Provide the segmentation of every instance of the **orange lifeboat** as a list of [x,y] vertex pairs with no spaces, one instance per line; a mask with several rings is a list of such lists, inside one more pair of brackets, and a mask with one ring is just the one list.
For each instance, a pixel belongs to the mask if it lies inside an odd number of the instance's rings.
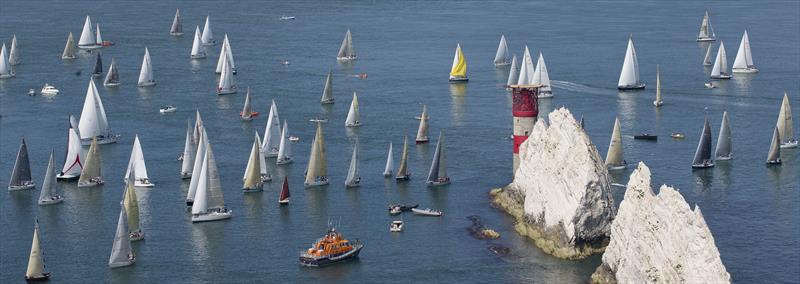
[[336,263],[351,259],[357,258],[360,251],[363,247],[363,243],[357,239],[353,242],[348,241],[340,233],[335,230],[335,227],[330,226],[326,234],[315,242],[310,248],[300,254],[299,260],[301,264],[306,266],[317,267]]

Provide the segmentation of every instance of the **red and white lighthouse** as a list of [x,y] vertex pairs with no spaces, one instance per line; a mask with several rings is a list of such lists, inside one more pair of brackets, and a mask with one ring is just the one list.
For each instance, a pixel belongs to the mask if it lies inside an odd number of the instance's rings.
[[512,104],[513,122],[513,138],[514,142],[513,149],[513,170],[515,174],[519,165],[519,147],[529,136],[536,122],[538,114],[538,95],[539,85],[511,85],[513,105]]

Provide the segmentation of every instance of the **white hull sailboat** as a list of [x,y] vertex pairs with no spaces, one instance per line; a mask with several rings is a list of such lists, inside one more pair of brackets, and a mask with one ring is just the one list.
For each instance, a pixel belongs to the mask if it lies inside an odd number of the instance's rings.
[[638,60],[637,55],[633,41],[631,36],[629,38],[626,53],[622,69],[618,83],[618,90],[631,90],[644,89],[646,85],[640,81],[639,72]]
[[785,91],[782,102],[780,111],[776,125],[778,129],[780,139],[780,148],[798,148],[798,141],[796,137],[794,137],[793,130],[793,120],[791,108],[789,101],[788,93]]
[[58,184],[56,177],[54,157],[54,153],[52,150],[51,152],[47,168],[41,190],[38,200],[38,205],[45,205],[56,204],[62,202],[64,198],[57,193]]
[[170,35],[174,36],[178,36],[183,35],[182,22],[181,18],[180,11],[181,10],[177,9],[170,29]]
[[45,281],[49,279],[52,274],[44,271],[45,267],[43,253],[40,242],[40,233],[39,228],[38,217],[35,224],[32,242],[27,268],[25,275],[25,280],[30,282],[35,281]]
[[90,79],[78,127],[81,138],[81,144],[86,145],[92,143],[92,140],[96,138],[98,144],[103,144],[116,143],[118,139],[119,135],[112,132],[109,126],[105,110],[97,88],[93,79]]
[[135,172],[134,179],[135,180],[134,185],[136,187],[154,187],[154,185],[149,179],[147,169],[138,135],[136,135],[134,141],[131,154],[125,176],[127,177],[133,172]]
[[223,59],[227,59],[227,62],[233,74],[237,74],[235,62],[233,56],[231,47],[229,42],[227,32],[224,36],[224,38],[215,71],[215,73],[220,74],[223,72]]
[[438,186],[445,185],[450,183],[450,178],[447,173],[447,169],[445,156],[444,139],[442,132],[440,132],[436,147],[429,172],[426,182],[427,186]]
[[766,162],[768,166],[771,165],[779,165],[782,163],[780,149],[780,144],[781,138],[779,132],[778,127],[775,127],[774,129],[772,138]]
[[59,175],[57,175],[57,179],[70,180],[78,178],[83,168],[84,159],[85,155],[82,150],[80,138],[77,131],[77,128],[70,126],[68,129],[67,150],[65,157],[64,164]]
[[499,45],[494,59],[493,62],[496,67],[505,66],[509,65],[510,63],[508,59],[509,55],[507,43],[506,39],[504,35],[501,35],[501,37]]
[[[138,175],[139,167],[134,164],[133,170],[129,171],[125,178],[125,195],[123,199],[123,205],[125,208],[127,214],[128,228],[129,241],[136,241],[144,239],[145,235],[140,226],[139,218],[140,216],[138,200],[134,186],[136,177]],[[138,164],[138,161],[134,161],[135,164]]]
[[17,154],[8,187],[9,191],[23,190],[35,188],[35,183],[32,178],[31,173],[28,150],[27,143],[23,137],[21,144]]
[[348,61],[357,59],[357,55],[353,45],[352,36],[350,30],[348,29],[341,45],[339,51],[337,55],[337,60],[342,61]]
[[260,166],[260,173],[261,181],[263,182],[267,182],[272,180],[272,177],[268,170],[266,160],[266,158],[260,150],[260,145],[262,145],[262,142],[260,137],[258,134],[258,132],[254,132],[254,136],[256,145],[258,145],[258,159]]
[[214,40],[213,33],[210,27],[210,16],[207,16],[205,22],[203,32],[201,37],[202,43],[205,46],[212,46],[216,44],[216,41]]
[[7,52],[5,43],[3,43],[1,48],[0,49],[0,79],[5,79],[15,77],[15,74],[9,63],[8,58],[8,54]]
[[320,102],[323,104],[330,104],[334,103],[334,101],[332,89],[332,72],[330,69],[327,75],[325,84],[322,97],[321,98]]
[[206,58],[207,55],[202,43],[200,30],[198,25],[196,28],[194,37],[192,47],[190,54],[190,58],[193,59],[197,59]]
[[661,90],[660,69],[660,68],[657,64],[656,84],[656,97],[654,101],[653,100],[653,104],[655,107],[659,107],[663,105],[662,95]]
[[354,92],[353,97],[348,113],[345,123],[346,128],[347,127],[357,127],[361,126],[359,106],[358,99],[356,92]]
[[138,86],[141,87],[153,86],[157,84],[153,78],[153,74],[151,62],[151,58],[147,47],[145,47],[145,51],[139,76],[138,82]]
[[713,66],[710,77],[712,79],[729,79],[732,77],[728,71],[727,62],[727,58],[723,42],[721,40],[720,44],[714,65]]
[[321,124],[318,121],[315,137],[313,141],[308,165],[305,176],[304,186],[308,187],[319,186],[330,184],[327,175],[327,166],[326,153]]
[[459,43],[457,45],[450,73],[449,81],[453,83],[466,82],[468,81],[467,72],[467,63]]
[[711,149],[712,137],[711,130],[707,117],[704,122],[704,126],[701,135],[692,163],[692,167],[693,169],[714,167],[714,160],[711,154]]
[[418,144],[428,143],[429,142],[428,133],[428,121],[429,119],[427,114],[427,110],[425,105],[423,105],[422,114],[421,112],[420,118],[420,122],[415,140],[415,143]]
[[103,84],[107,87],[111,87],[118,86],[120,83],[119,75],[115,60],[112,56],[112,60],[105,78]]
[[410,179],[411,174],[408,167],[408,137],[404,136],[403,148],[400,162],[395,179],[399,181],[404,181]]
[[699,42],[714,41],[716,40],[715,35],[715,33],[710,21],[708,11],[705,11],[705,12],[697,38],[698,43]]
[[96,24],[96,34],[95,32],[96,38],[96,44],[101,48],[103,47],[103,43],[104,41],[100,32],[99,24],[100,23]]
[[111,253],[108,264],[111,269],[133,265],[136,261],[136,257],[133,251],[129,235],[128,224],[128,216],[124,204],[121,204],[121,208]]
[[219,174],[211,147],[206,138],[206,149],[201,167],[201,171],[199,175],[199,183],[194,197],[194,201],[191,209],[192,215],[191,219],[193,223],[213,221],[228,219],[232,217],[232,211],[225,206],[224,201]]
[[617,117],[615,121],[610,143],[606,158],[605,163],[609,170],[619,170],[627,168],[627,162],[623,159],[623,155],[622,138],[621,134],[619,118]]
[[102,166],[102,162],[101,155],[98,148],[97,140],[93,139],[90,146],[86,156],[86,161],[82,170],[80,176],[78,180],[78,187],[90,187],[99,186],[104,184],[104,180],[102,178],[102,172],[101,170]]
[[270,108],[269,116],[268,118],[266,128],[264,134],[264,139],[261,146],[261,151],[264,157],[270,158],[277,157],[279,150],[281,130],[280,127],[281,125],[276,103],[273,99]]
[[62,60],[76,59],[76,53],[75,55],[76,48],[74,38],[72,32],[69,32],[66,44],[61,56]]
[[533,79],[532,84],[536,85],[540,85],[538,94],[538,98],[552,98],[553,96],[552,88],[551,88],[549,75],[542,53],[540,52],[536,66],[533,75]]
[[261,173],[261,167],[262,161],[260,158],[260,147],[258,139],[254,139],[253,145],[252,145],[247,164],[245,170],[243,181],[243,185],[242,189],[244,193],[253,192],[263,191],[263,184],[260,173]]
[[359,175],[358,170],[359,160],[358,149],[359,145],[357,137],[354,144],[350,165],[349,164],[348,173],[345,182],[345,187],[350,188],[359,187],[360,185],[361,178]]
[[[217,82],[216,94],[219,95],[233,94],[237,92],[236,84],[229,61],[227,56],[221,54],[222,58],[222,72],[218,84]],[[223,43],[223,47],[225,46]]]
[[244,121],[250,121],[254,119],[259,114],[258,112],[254,112],[252,109],[251,97],[250,88],[248,87],[246,92],[245,101],[242,111],[240,113],[240,118]]
[[528,85],[532,84],[534,72],[535,70],[530,52],[526,44],[524,51],[520,69],[518,77],[516,84],[521,85]]
[[515,53],[512,57],[511,63],[508,80],[507,81],[505,87],[509,89],[509,86],[514,85],[518,82],[518,76],[517,57]]
[[385,168],[383,174],[384,177],[391,177],[393,174],[393,146],[391,142],[390,141],[388,152]]
[[750,45],[749,38],[746,30],[745,30],[735,59],[732,68],[732,73],[756,73],[759,71],[754,64],[753,61]]
[[278,155],[276,160],[276,164],[279,165],[288,164],[293,162],[291,148],[291,144],[289,140],[288,127],[288,123],[284,119],[284,124],[281,133],[281,142],[280,140]]
[[96,41],[96,37],[94,33],[93,34],[92,23],[90,18],[87,14],[81,35],[78,42],[78,48],[86,50],[96,49],[101,47]]
[[9,65],[13,66],[17,65],[21,63],[21,61],[19,53],[19,49],[16,36],[15,33],[12,37],[9,53],[8,57],[8,61]]
[[732,144],[732,138],[731,129],[729,124],[729,120],[727,110],[723,114],[722,121],[718,138],[716,146],[715,155],[716,160],[720,161],[729,160],[733,158]]
[[197,147],[194,158],[189,188],[187,193],[186,202],[187,206],[193,206],[195,196],[201,179],[200,174],[204,165],[203,163],[208,143],[204,127],[199,119],[199,111],[198,113],[198,123],[196,123],[195,131],[197,134],[195,139]]
[[708,44],[704,58],[703,62],[703,66],[711,66],[713,65],[712,56],[713,42],[712,44]]

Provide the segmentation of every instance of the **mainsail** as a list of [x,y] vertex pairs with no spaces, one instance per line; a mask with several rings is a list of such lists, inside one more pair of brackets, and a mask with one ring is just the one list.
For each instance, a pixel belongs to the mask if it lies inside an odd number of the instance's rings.
[[288,183],[288,177],[285,177],[282,187],[282,189],[280,193],[279,200],[280,203],[288,203],[288,201],[290,197],[290,195]]
[[322,104],[330,104],[334,102],[332,87],[332,72],[330,69],[327,75],[325,84],[323,92],[323,94],[320,100]]
[[352,153],[351,160],[348,170],[348,173],[344,184],[348,187],[355,187],[359,186],[360,181],[360,177],[358,173],[359,156],[358,155],[358,139],[356,138]]
[[229,42],[227,33],[226,32],[223,42],[218,60],[215,71],[217,74],[221,74],[223,71],[224,60],[222,59],[227,59],[227,63],[229,66],[233,74],[236,74],[236,69],[235,62],[233,56],[231,47]]
[[292,162],[292,157],[291,144],[288,139],[288,123],[284,119],[284,124],[281,133],[281,135],[278,154],[276,162],[278,164],[287,164]]
[[210,27],[210,22],[209,20],[210,16],[207,16],[206,20],[205,21],[204,27],[201,39],[204,46],[205,45],[214,45],[215,43],[214,39],[213,38],[213,33]]
[[106,86],[115,86],[119,85],[120,81],[119,80],[118,68],[116,66],[115,60],[113,57],[103,84]]
[[445,158],[444,139],[443,134],[440,132],[430,169],[428,174],[427,183],[430,184],[443,184],[449,182],[449,177],[447,174],[446,160]]
[[145,86],[151,86],[156,84],[153,78],[151,60],[148,48],[146,46],[145,51],[139,76],[138,82],[138,86],[142,87]]
[[410,175],[410,173],[408,169],[408,137],[404,136],[403,148],[401,156],[401,160],[397,171],[396,178],[397,179],[408,179]]
[[706,50],[705,57],[704,55],[703,65],[706,66],[711,66],[713,65],[712,58],[712,52],[713,44],[709,44]]
[[785,92],[783,98],[778,118],[776,125],[781,138],[781,143],[784,148],[793,147],[791,144],[797,145],[797,141],[794,136],[793,131],[793,120],[791,108],[787,92]]
[[774,128],[772,139],[766,162],[769,164],[781,164],[780,149],[780,142],[781,138],[777,127]]
[[711,129],[707,118],[706,117],[700,139],[692,162],[692,167],[710,167],[714,165],[714,160],[711,154],[712,140],[711,133]]
[[219,95],[236,93],[236,88],[237,90],[235,79],[231,68],[229,62],[228,58],[223,56],[222,59],[222,71],[221,75],[217,84],[217,88],[216,93]]
[[619,118],[617,117],[615,121],[610,143],[605,162],[606,166],[612,168],[623,167],[627,164],[623,158],[623,152],[622,141]]
[[58,184],[57,184],[55,168],[54,159],[54,153],[52,150],[49,159],[47,168],[38,201],[40,205],[47,203],[47,201],[54,200],[58,196],[57,191]]
[[183,179],[191,178],[192,174],[192,168],[194,164],[195,160],[196,145],[193,139],[192,134],[192,128],[193,130],[190,117],[187,120],[187,126],[186,137],[182,159],[182,163],[180,173]]
[[261,164],[259,151],[260,145],[258,145],[257,139],[255,139],[251,149],[248,161],[243,179],[243,189],[248,190],[253,190],[259,188],[261,185]]
[[15,76],[15,75],[9,64],[8,60],[8,56],[6,50],[6,46],[4,42],[1,49],[0,47],[0,79],[5,78],[10,78]]
[[353,98],[346,119],[345,126],[348,127],[357,127],[361,125],[359,108],[358,99],[356,92],[353,93]]
[[729,124],[729,120],[727,110],[723,114],[722,121],[718,138],[716,146],[715,155],[716,159],[721,160],[727,160],[732,158],[732,138],[731,129]]
[[131,242],[129,238],[128,223],[128,219],[125,207],[121,206],[119,217],[111,253],[109,260],[109,267],[120,267],[129,265],[134,263],[129,259],[134,254],[131,246]]
[[512,57],[511,65],[509,73],[509,76],[507,81],[506,86],[514,85],[517,84],[518,79],[518,75],[517,58],[515,53]]
[[251,102],[250,88],[248,87],[247,89],[244,106],[240,114],[240,117],[244,120],[251,120],[253,117],[253,113],[252,109]]
[[128,229],[129,236],[133,234],[130,233],[136,233],[141,236],[140,222],[139,219],[140,216],[138,200],[135,190],[135,185],[134,177],[136,176],[138,169],[132,171],[126,176],[125,181],[125,195],[123,200],[123,204],[127,213]]
[[191,206],[194,199],[197,194],[198,187],[201,182],[205,183],[206,176],[201,177],[201,171],[206,167],[204,163],[206,154],[207,140],[205,130],[201,127],[198,132],[197,147],[196,153],[194,157],[194,164],[192,169],[191,178],[186,200],[187,204]]
[[135,173],[133,176],[135,179],[135,186],[153,186],[153,184],[149,182],[149,178],[141,146],[138,136],[136,134],[134,141],[128,165],[125,176],[127,177],[132,174]]
[[96,60],[92,74],[94,77],[98,77],[102,75],[103,70],[103,66],[101,54],[98,50],[96,57]]
[[34,233],[33,232],[32,244],[29,257],[27,268],[25,276],[26,279],[33,279],[45,277],[49,277],[50,273],[44,271],[44,258],[42,252],[40,241],[39,230],[38,218],[35,222]]
[[14,34],[11,41],[11,44],[9,52],[9,57],[8,59],[9,65],[17,65],[21,63],[19,52],[19,47],[18,47],[16,35]]
[[181,17],[180,15],[180,11],[181,10],[177,9],[170,29],[170,34],[175,36],[183,34]]
[[626,53],[622,69],[618,83],[618,87],[623,89],[628,88],[640,88],[644,85],[640,81],[639,75],[639,71],[638,60],[632,37],[629,37]]
[[711,41],[715,40],[715,34],[709,18],[708,11],[705,11],[705,12],[701,25],[700,30],[698,34],[697,41]]
[[86,161],[80,175],[78,182],[79,186],[83,184],[88,187],[99,183],[94,180],[101,178],[102,175],[101,170],[101,156],[97,144],[97,139],[92,139],[92,142],[86,156]]
[[388,177],[392,176],[393,172],[393,147],[391,142],[390,141],[388,152],[385,168],[385,169],[383,173],[384,177]]
[[745,29],[738,51],[732,67],[732,72],[737,73],[753,73],[758,71],[753,62],[749,39],[748,35]]
[[204,58],[206,57],[206,53],[204,48],[202,45],[201,35],[200,31],[199,26],[196,26],[195,34],[194,37],[192,47],[190,54],[190,58],[195,59]]
[[532,84],[533,80],[533,75],[535,70],[529,50],[526,44],[524,52],[518,79],[516,84],[521,85],[525,85]]
[[730,75],[728,72],[726,52],[725,51],[724,44],[721,40],[720,44],[715,62],[713,66],[712,71],[710,77],[714,79],[729,79]]
[[281,126],[278,112],[276,102],[273,100],[270,107],[270,111],[266,127],[264,134],[264,139],[261,146],[261,151],[265,157],[276,157],[278,154],[280,142]]
[[337,55],[337,60],[353,60],[357,58],[357,56],[353,44],[352,40],[352,36],[350,30],[348,29],[344,38],[341,46],[339,51]]
[[552,90],[550,85],[550,81],[549,74],[542,54],[540,51],[537,63],[533,75],[533,80],[531,83],[535,85],[542,85],[539,89],[539,97],[553,97]]
[[96,48],[97,43],[95,36],[92,31],[92,23],[90,18],[87,14],[81,35],[78,44],[79,48]]
[[96,43],[98,46],[102,46],[103,40],[102,36],[100,32],[99,24],[100,23],[96,24]]
[[212,149],[211,144],[207,144],[207,162],[208,170],[207,176],[208,180],[207,184],[208,196],[208,204],[212,206],[211,208],[225,208],[224,198],[221,186],[221,181],[215,159]]
[[63,59],[73,59],[76,57],[75,52],[76,49],[74,40],[73,35],[71,32],[69,32],[66,44],[61,57]]
[[58,178],[66,178],[64,179],[73,178],[79,176],[83,167],[83,158],[85,155],[82,151],[80,138],[75,128],[71,127],[68,129],[67,150],[65,155],[64,164]]
[[656,107],[660,107],[663,103],[662,96],[661,87],[660,72],[660,68],[657,64],[656,84],[656,97],[653,103]]
[[425,105],[423,105],[422,114],[421,112],[420,118],[420,122],[417,133],[415,141],[417,142],[415,143],[426,143],[429,141],[428,134],[428,119],[427,110]]
[[94,137],[98,137],[100,139],[109,138],[112,136],[103,104],[93,79],[90,79],[79,123],[79,134],[81,135],[81,139],[86,143]]
[[12,172],[9,184],[9,189],[16,187],[23,187],[28,186],[32,187],[34,183],[32,179],[27,144],[24,138],[22,138],[22,141],[16,157],[15,163]]
[[327,184],[327,168],[326,153],[321,123],[318,121],[315,137],[313,141],[307,170],[304,183],[306,186]]
[[502,66],[507,65],[509,64],[508,57],[509,53],[508,52],[508,48],[505,36],[501,34],[501,37],[499,45],[493,62],[495,66]]
[[457,46],[454,56],[453,62],[450,73],[450,80],[463,80],[467,78],[467,65],[466,60],[463,54],[459,43]]

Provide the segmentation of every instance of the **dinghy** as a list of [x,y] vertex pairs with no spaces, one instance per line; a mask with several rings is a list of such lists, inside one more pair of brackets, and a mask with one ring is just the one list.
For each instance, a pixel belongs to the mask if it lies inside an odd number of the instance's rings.
[[233,56],[231,47],[229,42],[227,32],[224,37],[224,38],[215,71],[218,74],[222,74],[223,70],[224,59],[227,59],[227,63],[231,70],[232,74],[237,74],[236,69],[235,62]]
[[205,22],[203,32],[201,38],[202,44],[205,46],[211,46],[215,45],[216,42],[213,37],[213,33],[210,27],[210,16],[207,16]]
[[346,118],[345,125],[347,127],[359,127],[361,124],[360,120],[360,116],[358,100],[356,92],[354,92],[352,101]]
[[30,282],[37,281],[45,281],[49,279],[52,274],[44,271],[45,267],[43,253],[40,242],[40,233],[38,219],[35,221],[34,234],[33,232],[32,243],[27,268],[25,276],[25,280]]
[[136,260],[136,257],[132,249],[128,228],[128,216],[125,207],[122,203],[111,253],[109,260],[109,267],[113,269],[114,268],[129,266],[134,264]]
[[157,84],[153,78],[153,74],[150,55],[147,47],[145,47],[145,51],[139,76],[138,82],[138,86],[140,87],[153,86]]
[[325,84],[322,97],[321,98],[320,102],[323,104],[330,104],[334,103],[334,101],[332,89],[332,72],[330,69],[327,75]]
[[194,37],[192,47],[190,54],[190,58],[193,59],[197,59],[206,58],[207,55],[205,49],[202,45],[201,34],[199,28],[199,26],[196,26],[195,34]]
[[243,185],[242,189],[244,193],[252,192],[263,191],[263,183],[260,176],[261,170],[261,163],[259,150],[260,146],[258,143],[258,139],[255,139],[251,149],[244,175],[243,181]]
[[714,65],[713,66],[710,77],[712,79],[729,79],[732,77],[728,71],[726,54],[723,42],[721,40],[720,44]]
[[206,179],[208,176],[201,177],[200,174],[205,164],[203,163],[205,159],[204,159],[208,142],[205,134],[205,130],[201,124],[198,131],[197,140],[197,148],[196,153],[194,156],[194,164],[192,170],[191,178],[189,188],[187,193],[186,202],[187,206],[193,206],[195,196],[197,192],[198,187],[202,179]]
[[348,188],[359,187],[360,185],[361,177],[359,176],[358,169],[359,160],[358,149],[358,139],[356,138],[354,145],[350,164],[348,169],[348,173],[345,182],[345,186]]
[[261,151],[265,157],[271,158],[273,157],[277,157],[279,149],[281,131],[280,126],[280,121],[276,103],[272,100],[268,119],[266,127],[264,134],[264,140],[261,146]]
[[135,170],[134,181],[135,179],[134,186],[137,187],[153,187],[154,185],[149,179],[147,169],[138,135],[136,135],[134,141],[128,165],[125,176],[128,177]]
[[692,168],[707,168],[714,167],[714,160],[711,154],[711,145],[712,141],[710,125],[706,117],[700,139],[692,162]]
[[778,128],[775,127],[772,138],[766,162],[768,166],[769,165],[780,165],[782,162],[780,155],[780,140],[781,140]]
[[393,174],[393,153],[392,144],[390,141],[388,152],[385,168],[383,175],[385,177],[391,177]]
[[428,133],[428,121],[429,119],[427,114],[427,110],[425,105],[423,105],[422,114],[421,112],[420,118],[420,122],[415,140],[415,143],[418,144],[428,143],[429,142]]
[[431,208],[421,209],[414,208],[410,210],[416,215],[427,216],[431,216],[438,217],[443,215],[443,212],[439,210],[429,209]]
[[73,59],[77,58],[76,57],[75,53],[76,49],[73,34],[69,32],[66,44],[61,56],[62,60]]
[[15,33],[12,37],[9,53],[9,56],[8,61],[11,66],[17,65],[21,63],[21,61],[19,53],[19,49],[16,36]]
[[288,126],[287,121],[284,120],[284,124],[281,133],[281,135],[278,154],[276,162],[277,165],[288,164],[293,162],[291,150],[291,143],[289,143]]
[[615,121],[610,143],[606,158],[605,163],[609,170],[619,170],[627,168],[627,162],[623,159],[623,155],[622,138],[621,134],[619,118],[617,117]]
[[409,180],[411,174],[408,168],[408,137],[404,136],[403,148],[400,162],[395,179],[398,180]]
[[192,128],[190,117],[187,121],[187,128],[184,149],[182,156],[182,161],[180,173],[182,179],[188,179],[192,177],[192,171],[194,164],[196,148],[196,144],[194,141],[192,134]]
[[709,44],[706,50],[706,51],[703,62],[703,66],[711,66],[713,65],[712,58],[712,49],[714,45],[713,44]]
[[8,60],[8,56],[5,43],[3,43],[1,48],[0,51],[0,79],[3,79],[15,77],[15,74],[10,65]]
[[88,50],[95,49],[100,47],[96,41],[96,38],[92,30],[92,23],[90,18],[87,14],[81,35],[78,42],[78,47],[81,49]]
[[164,105],[159,108],[159,111],[161,114],[174,113],[177,111],[177,107],[176,107],[172,105]]
[[251,121],[251,120],[259,115],[259,113],[252,110],[251,99],[250,91],[250,87],[248,87],[247,90],[246,94],[245,101],[242,111],[240,113],[240,118],[244,121]]
[[514,85],[517,83],[518,79],[518,75],[517,58],[515,53],[512,57],[511,63],[508,80],[507,81],[505,87],[509,89],[511,88],[508,86]]
[[401,220],[394,220],[390,225],[390,232],[402,232],[404,225],[403,221]]
[[237,90],[235,79],[233,75],[232,70],[228,62],[228,58],[223,56],[222,59],[222,73],[217,84],[216,93],[218,95],[235,94]]
[[759,71],[756,67],[753,62],[750,45],[749,38],[746,30],[745,30],[735,59],[732,68],[732,73],[756,73]]
[[535,70],[530,52],[526,44],[524,51],[518,78],[516,84],[521,85],[530,85],[533,81],[533,77]]
[[436,147],[426,183],[429,186],[436,186],[445,185],[450,183],[450,178],[447,174],[447,169],[446,164],[444,144],[444,138],[442,132],[440,132]]
[[140,228],[139,216],[140,216],[138,200],[134,186],[136,177],[137,175],[138,167],[134,167],[132,171],[129,172],[125,179],[125,195],[123,201],[123,205],[126,211],[128,224],[128,236],[130,241],[137,241],[145,238],[145,234]]
[[663,105],[662,94],[661,92],[660,69],[659,65],[657,65],[656,84],[656,97],[654,101],[653,100],[653,104],[655,107],[659,107]]
[[352,40],[352,36],[349,28],[346,33],[337,56],[337,60],[342,61],[346,61],[353,60],[357,59],[356,51],[355,51]]
[[224,198],[221,186],[219,174],[214,157],[212,149],[208,143],[201,168],[199,184],[194,198],[194,202],[192,206],[192,223],[201,222],[214,221],[228,219],[232,217],[232,210],[227,209],[224,203]]
[[104,180],[102,178],[102,174],[101,170],[102,166],[102,162],[101,155],[98,148],[97,140],[93,139],[90,146],[86,156],[86,161],[80,175],[78,182],[78,187],[92,187],[102,185],[104,184]]
[[99,77],[102,75],[103,69],[103,65],[101,56],[101,52],[97,51],[99,52],[96,52],[96,59],[94,67],[92,73],[92,77]]
[[178,36],[183,35],[182,22],[179,9],[176,9],[176,11],[170,30],[170,35],[174,36]]
[[98,144],[103,144],[116,143],[119,135],[112,132],[109,125],[103,103],[100,97],[93,79],[90,79],[79,123],[79,133],[81,137],[81,142],[84,146],[92,143],[92,140],[96,138]]
[[727,110],[723,114],[722,121],[718,138],[716,146],[715,155],[716,160],[729,160],[733,158],[732,145],[732,137]]
[[120,83],[119,78],[118,69],[116,66],[115,60],[112,56],[112,60],[110,65],[103,83],[105,87],[109,87],[118,86]]
[[697,39],[698,42],[711,41],[715,41],[715,35],[714,30],[710,22],[708,11],[705,11],[704,17],[703,18],[701,24],[700,30],[698,34]]
[[509,57],[508,48],[506,40],[504,35],[501,35],[501,37],[499,45],[493,62],[495,66],[496,67],[509,65],[511,63],[508,61]]
[[538,98],[549,98],[553,97],[552,89],[550,85],[550,81],[548,71],[542,54],[540,51],[537,63],[533,75],[533,79],[532,84],[536,85],[540,85],[538,94]]
[[32,178],[31,173],[28,150],[26,141],[23,137],[17,154],[15,162],[8,187],[9,192],[10,191],[32,189],[35,187],[35,183]]
[[312,145],[308,166],[306,171],[304,185],[307,187],[320,186],[330,184],[327,175],[327,166],[326,153],[321,123],[317,123],[316,133]]
[[628,42],[626,53],[622,69],[618,83],[618,90],[629,90],[644,89],[646,84],[640,82],[638,61],[637,55],[631,35]]
[[781,107],[776,126],[777,126],[781,138],[780,143],[780,148],[794,148],[798,147],[798,140],[794,137],[793,132],[793,121],[791,107],[789,102],[788,93],[785,91],[781,106]]
[[463,54],[461,49],[460,44],[457,44],[453,62],[450,73],[449,80],[451,83],[468,82],[467,73],[467,65],[466,60]]
[[282,189],[280,192],[279,199],[279,204],[281,205],[285,205],[289,203],[290,199],[290,195],[288,183],[288,177],[285,177],[283,182]]
[[83,168],[83,157],[85,157],[81,145],[81,141],[76,128],[71,125],[68,129],[67,150],[65,156],[64,164],[61,171],[57,176],[58,179],[70,180],[78,178]]
[[51,150],[50,158],[49,159],[47,168],[41,190],[38,200],[38,205],[45,205],[56,204],[62,202],[64,198],[57,193],[58,184],[56,177],[54,157],[54,151]]

